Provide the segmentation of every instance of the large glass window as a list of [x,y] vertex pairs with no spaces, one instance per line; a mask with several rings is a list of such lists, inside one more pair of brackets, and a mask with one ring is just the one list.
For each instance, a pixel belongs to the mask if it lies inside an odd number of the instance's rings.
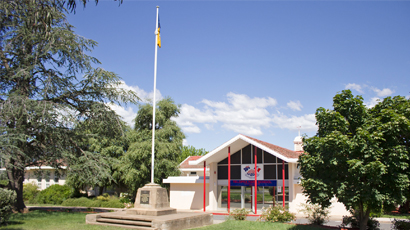
[[276,169],[276,165],[264,165],[264,171],[263,169],[264,175],[264,179],[268,180],[269,179],[277,179],[276,174],[277,176]]
[[[241,178],[241,169],[240,165],[231,165],[231,179],[240,180]],[[226,165],[219,165],[218,168],[218,179],[228,179],[228,166]]]
[[43,177],[39,176],[38,175],[37,179],[38,186],[41,190],[42,186],[42,178]]
[[[282,180],[282,173],[283,161],[275,156],[257,147],[256,155],[257,154],[257,164],[263,164],[263,175],[265,180]],[[241,164],[254,164],[254,146],[250,144],[231,155],[231,180],[241,179]],[[278,183],[276,187],[260,186],[257,189],[257,196],[258,210],[262,207],[266,207],[275,203],[277,205],[282,205],[283,201],[283,188]],[[242,208],[251,209],[254,205],[254,187],[248,186],[237,187],[231,186],[231,208]],[[218,179],[223,180],[228,180],[228,157],[227,157],[218,163]],[[218,186],[218,208],[227,208],[227,186]],[[285,162],[285,180],[289,180],[289,167],[287,162]],[[287,205],[289,201],[289,188],[285,187],[285,205]]]
[[232,155],[231,156],[231,164],[241,164],[241,151],[238,151]]
[[242,164],[248,164],[252,163],[252,156],[251,149],[251,145],[250,145],[246,146],[246,147],[242,149]]
[[[283,178],[282,167],[283,169],[282,164],[278,164],[278,179],[282,179]],[[288,166],[288,164],[285,164],[285,180],[288,179],[289,179]]]

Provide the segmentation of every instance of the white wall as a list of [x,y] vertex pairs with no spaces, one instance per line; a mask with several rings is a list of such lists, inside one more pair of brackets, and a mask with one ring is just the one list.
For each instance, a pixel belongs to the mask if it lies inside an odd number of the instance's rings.
[[[307,198],[302,192],[302,186],[298,185],[294,185],[295,196],[294,200],[290,203],[289,207],[289,211],[298,215],[296,216],[304,216],[304,214],[299,210],[303,209],[302,203],[303,204],[307,203]],[[332,205],[330,207],[330,214],[328,215],[335,217],[341,217],[345,215],[351,216],[350,215],[350,214],[342,203],[338,202],[336,198],[333,198],[331,201]]]
[[66,180],[65,176],[61,176],[58,180],[58,182],[55,182],[54,177],[55,179],[55,170],[53,169],[42,169],[43,172],[49,172],[50,174],[48,182],[43,174],[41,181],[38,181],[36,174],[33,172],[37,170],[38,169],[32,169],[28,170],[25,170],[25,177],[23,183],[32,183],[36,184],[39,188],[39,190],[41,190],[45,189],[50,186],[55,184],[64,185]]
[[[203,209],[203,183],[187,184],[181,184],[171,183],[170,192],[170,207],[178,209],[194,210],[198,210]],[[208,196],[207,194],[206,201],[206,206],[209,206]],[[209,189],[208,183],[206,186],[206,193],[208,193]]]

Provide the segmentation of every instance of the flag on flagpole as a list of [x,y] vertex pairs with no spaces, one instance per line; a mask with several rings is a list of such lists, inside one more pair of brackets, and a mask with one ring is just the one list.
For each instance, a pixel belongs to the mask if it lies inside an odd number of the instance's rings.
[[161,48],[161,44],[160,29],[160,20],[158,16],[158,23],[157,38],[157,44],[159,48]]

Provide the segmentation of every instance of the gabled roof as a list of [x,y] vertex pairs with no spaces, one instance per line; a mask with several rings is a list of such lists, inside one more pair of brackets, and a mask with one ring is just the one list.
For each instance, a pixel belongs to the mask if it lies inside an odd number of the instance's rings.
[[275,151],[280,154],[288,158],[294,159],[296,158],[297,160],[300,155],[300,153],[275,145],[259,140],[248,136],[245,137],[247,137],[274,151]]
[[249,144],[251,144],[285,161],[285,162],[296,163],[298,159],[302,152],[298,152],[294,151],[275,145],[266,142],[250,137],[240,134],[223,144],[207,154],[198,159],[188,161],[190,165],[194,166],[195,165],[199,165],[205,161],[207,165],[208,164],[214,162],[218,162],[224,159],[228,156],[228,147],[230,147],[230,153],[233,154]]
[[190,166],[189,161],[193,161],[197,160],[203,156],[190,156],[188,157],[184,160],[184,161],[180,163],[179,167],[180,169],[195,168],[203,168],[203,166],[199,165],[191,165]]

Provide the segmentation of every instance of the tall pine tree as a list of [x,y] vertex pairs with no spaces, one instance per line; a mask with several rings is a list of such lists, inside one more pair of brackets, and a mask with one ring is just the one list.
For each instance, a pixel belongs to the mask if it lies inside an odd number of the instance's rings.
[[100,68],[94,68],[93,64],[100,64],[97,59],[86,54],[98,44],[75,34],[72,27],[67,21],[65,15],[64,1],[44,0],[7,0],[0,2],[0,140],[0,155],[5,165],[10,182],[9,187],[17,192],[16,210],[22,211],[25,207],[22,194],[25,167],[32,166],[50,165],[59,168],[63,163],[69,167],[80,162],[86,162],[85,172],[89,175],[109,175],[106,170],[108,162],[103,155],[93,153],[82,147],[89,137],[97,138],[110,137],[122,134],[123,127],[117,115],[106,103],[134,103],[138,99],[135,93],[120,88],[120,78],[115,74]]

